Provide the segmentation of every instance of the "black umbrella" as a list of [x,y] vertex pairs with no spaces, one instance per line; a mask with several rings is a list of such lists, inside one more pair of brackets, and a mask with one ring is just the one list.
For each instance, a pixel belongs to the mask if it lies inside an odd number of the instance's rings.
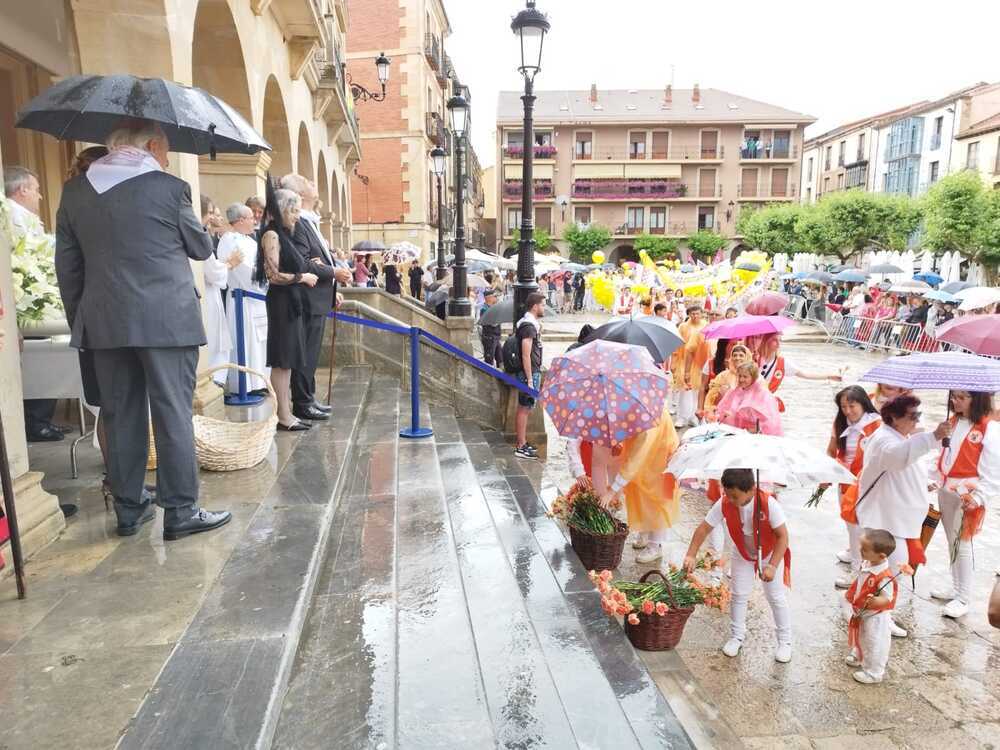
[[379,253],[385,250],[386,248],[384,244],[377,240],[364,240],[357,243],[353,246],[352,251],[356,253]]
[[[514,313],[514,301],[512,297],[509,297],[492,306],[480,317],[479,321],[480,325],[500,325],[512,322]],[[555,309],[546,298],[545,305],[550,309]]]
[[448,300],[450,295],[450,290],[447,288],[440,288],[434,291],[430,291],[426,297],[425,303],[426,307],[432,311],[436,309],[438,305]]
[[18,114],[17,127],[43,132],[64,140],[103,143],[109,134],[129,119],[138,119],[156,122],[163,128],[172,151],[199,155],[219,152],[251,154],[272,148],[237,111],[218,98],[200,89],[157,78],[141,78],[129,75],[72,76],[50,87],[26,105]]
[[683,345],[683,340],[677,335],[663,326],[643,320],[624,320],[610,322],[596,329],[583,343],[589,343],[595,340],[602,340],[645,347],[657,364],[661,363]]

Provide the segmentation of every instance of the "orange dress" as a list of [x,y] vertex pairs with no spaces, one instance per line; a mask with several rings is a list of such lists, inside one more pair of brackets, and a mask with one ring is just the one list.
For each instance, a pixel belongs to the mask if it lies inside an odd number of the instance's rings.
[[690,376],[691,389],[697,392],[701,390],[702,374],[702,369],[711,356],[708,344],[702,333],[708,322],[702,322],[696,326],[687,320],[679,326],[678,330],[685,344],[671,356],[671,367],[673,375],[673,385],[676,390],[687,390],[684,380],[686,358],[691,357]]
[[679,442],[669,411],[665,408],[658,424],[651,429],[628,438],[623,444],[619,477],[627,481],[624,492],[629,528],[634,531],[651,532],[671,527],[679,518],[679,489],[672,475],[663,473]]

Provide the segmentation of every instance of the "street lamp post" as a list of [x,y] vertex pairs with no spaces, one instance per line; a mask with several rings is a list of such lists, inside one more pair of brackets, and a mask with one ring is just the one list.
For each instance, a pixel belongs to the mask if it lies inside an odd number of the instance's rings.
[[453,132],[455,137],[456,181],[455,187],[456,205],[454,254],[454,265],[452,271],[452,287],[448,313],[449,317],[471,317],[472,307],[468,296],[465,248],[463,167],[462,162],[464,139],[467,131],[470,107],[468,101],[459,93],[448,101],[447,106],[451,115]]
[[386,86],[389,79],[389,73],[391,61],[381,52],[375,61],[377,72],[379,82],[381,86],[381,94],[372,92],[360,84],[354,84],[348,73],[348,82],[350,86],[353,100],[356,102],[360,101],[365,102],[369,101],[380,102],[384,101],[386,97]]
[[440,147],[436,147],[430,152],[433,163],[433,170],[436,177],[438,216],[437,227],[438,231],[437,248],[437,258],[436,277],[438,281],[442,279],[447,275],[446,259],[444,243],[444,209],[442,195],[442,180],[446,167],[446,152]]
[[535,0],[527,0],[526,8],[513,19],[511,29],[519,39],[521,59],[519,70],[524,79],[523,109],[522,212],[518,252],[517,280],[514,287],[514,326],[524,314],[528,295],[538,290],[534,270],[533,203],[533,131],[534,79],[540,69],[544,37],[551,27],[547,17],[535,8]]

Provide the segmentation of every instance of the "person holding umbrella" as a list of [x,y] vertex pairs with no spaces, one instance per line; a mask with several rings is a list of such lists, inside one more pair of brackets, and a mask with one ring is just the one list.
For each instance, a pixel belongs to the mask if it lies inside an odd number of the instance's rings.
[[695,412],[701,386],[702,370],[710,355],[709,347],[702,331],[707,324],[703,317],[703,309],[698,306],[692,306],[687,309],[688,319],[678,327],[684,346],[676,352],[671,361],[671,367],[674,378],[674,387],[679,393],[675,427],[697,426],[698,422]]
[[950,553],[952,585],[931,590],[931,597],[948,602],[941,612],[945,617],[958,618],[966,614],[971,600],[973,567],[972,542],[981,529],[986,510],[986,499],[1000,496],[1000,425],[993,418],[993,400],[990,393],[956,390],[949,393],[950,405],[953,415],[949,420],[953,434],[949,445],[941,449],[932,477],[937,488],[938,505]]
[[759,336],[751,336],[747,338],[746,343],[751,350],[755,352],[755,359],[760,369],[761,376],[770,391],[777,399],[780,411],[785,411],[784,403],[776,394],[786,376],[794,376],[809,380],[823,380],[837,382],[842,381],[843,377],[841,373],[814,373],[803,370],[792,361],[785,358],[780,352],[781,340],[779,333],[772,333]]

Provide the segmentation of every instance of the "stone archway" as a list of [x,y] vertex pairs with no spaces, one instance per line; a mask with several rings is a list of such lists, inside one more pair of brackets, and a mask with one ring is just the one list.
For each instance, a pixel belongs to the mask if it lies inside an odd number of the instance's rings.
[[287,115],[283,94],[275,77],[271,75],[267,80],[265,89],[263,115],[263,134],[265,138],[272,146],[270,172],[276,180],[292,171],[292,144]]
[[304,122],[300,122],[297,137],[297,173],[312,181],[316,181],[316,172],[313,161],[311,143],[307,127]]
[[751,248],[744,243],[740,242],[735,245],[730,252],[729,257],[731,263],[735,264],[737,258],[745,251],[751,250]]
[[[249,122],[253,122],[251,100],[245,58],[232,13],[226,0],[199,0],[194,23],[192,41],[192,84],[219,97],[236,110]],[[207,156],[198,157],[200,191],[211,197],[222,210],[231,203],[245,201],[246,197],[258,193],[257,168],[259,157],[234,154],[219,154],[214,162]]]
[[638,254],[632,245],[628,244],[617,245],[607,257],[607,262],[617,264],[627,261],[639,262]]

